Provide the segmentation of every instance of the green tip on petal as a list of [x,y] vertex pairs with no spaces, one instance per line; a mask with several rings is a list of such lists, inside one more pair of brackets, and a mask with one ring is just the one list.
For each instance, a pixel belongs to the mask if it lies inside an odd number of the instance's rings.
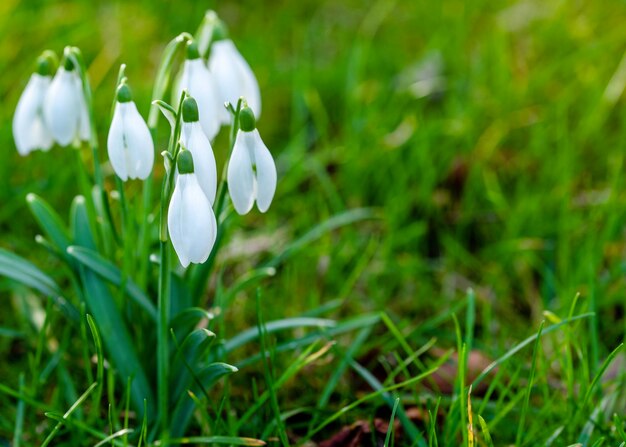
[[229,38],[228,29],[223,21],[216,17],[215,26],[214,24],[213,32],[212,41],[215,42],[228,39]]
[[65,56],[63,62],[64,67],[66,71],[72,71],[74,68],[74,64],[71,58]]
[[191,152],[185,150],[181,150],[178,155],[177,160],[177,165],[179,174],[189,174],[194,173],[194,167],[193,158]]
[[117,101],[121,103],[126,103],[132,101],[132,92],[130,88],[126,83],[123,83],[118,87],[116,97],[117,95]]
[[188,60],[192,60],[200,58],[200,54],[199,51],[198,46],[195,40],[190,40],[187,44],[187,58]]
[[53,69],[51,61],[46,57],[42,55],[37,60],[37,70],[36,70],[39,75],[45,76],[49,76],[53,73]]
[[256,120],[253,112],[251,108],[246,106],[241,109],[239,116],[239,126],[242,131],[249,132],[253,131],[256,127]]
[[182,111],[183,121],[187,123],[199,121],[199,115],[198,108],[196,100],[192,97],[186,97],[183,102],[182,107]]

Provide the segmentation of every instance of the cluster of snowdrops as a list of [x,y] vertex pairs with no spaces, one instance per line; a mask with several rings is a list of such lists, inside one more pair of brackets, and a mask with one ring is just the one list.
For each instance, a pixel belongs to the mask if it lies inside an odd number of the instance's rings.
[[[250,67],[229,38],[224,25],[214,13],[209,12],[204,21],[212,21],[211,35],[186,38],[186,58],[172,86],[173,97],[178,103],[171,106],[162,101],[155,101],[170,123],[173,135],[180,135],[174,153],[163,151],[166,171],[174,170],[174,186],[167,210],[167,226],[173,246],[183,267],[206,261],[215,243],[218,228],[213,208],[217,193],[218,173],[211,143],[224,125],[230,125],[236,133],[226,173],[229,194],[235,210],[240,214],[248,214],[255,202],[262,213],[269,208],[276,189],[277,176],[275,164],[255,125],[261,111],[261,101],[258,83]],[[44,51],[37,61],[37,71],[33,73],[18,103],[13,122],[13,133],[18,152],[24,156],[35,150],[48,150],[56,143],[62,146],[76,145],[90,141],[94,134],[93,117],[88,106],[90,92],[85,75],[77,66],[80,54],[76,48],[67,47],[55,72],[58,59],[52,51]],[[123,66],[120,72],[112,118],[107,141],[109,160],[117,176],[123,181],[148,178],[153,170],[155,155],[153,136],[134,103]],[[177,134],[175,115],[180,112],[182,122]]]

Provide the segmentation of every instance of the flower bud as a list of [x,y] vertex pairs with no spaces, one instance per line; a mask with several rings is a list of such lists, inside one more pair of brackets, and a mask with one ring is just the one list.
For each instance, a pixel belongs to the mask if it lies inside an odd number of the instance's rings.
[[132,93],[130,88],[126,83],[122,83],[118,88],[116,94],[117,102],[122,103],[127,103],[131,101],[132,101]]
[[194,167],[193,156],[189,151],[185,150],[181,150],[178,155],[177,162],[177,166],[179,174],[189,174],[194,173]]
[[254,114],[251,108],[246,105],[246,106],[241,109],[239,115],[239,126],[241,130],[245,132],[249,132],[253,131],[256,127],[256,122]]
[[183,102],[182,107],[182,111],[183,121],[186,123],[195,122],[199,120],[198,106],[196,100],[192,97],[187,97]]

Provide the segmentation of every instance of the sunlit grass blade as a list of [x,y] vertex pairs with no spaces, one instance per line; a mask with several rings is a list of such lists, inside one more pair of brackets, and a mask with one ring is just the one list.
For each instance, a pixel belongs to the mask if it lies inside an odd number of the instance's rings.
[[267,267],[276,267],[304,247],[318,239],[325,234],[334,230],[357,222],[376,218],[375,210],[368,208],[359,208],[350,210],[333,216],[310,230],[304,235],[287,245],[279,254],[262,266]]
[[[300,317],[294,317],[296,318],[291,318],[273,321],[270,322],[265,325],[267,333],[270,334],[279,331],[290,329],[299,329],[305,327],[334,327],[337,323],[333,320],[316,318]],[[257,328],[251,328],[241,332],[227,341],[224,346],[224,349],[228,352],[232,351],[260,337]]]
[[488,447],[494,447],[494,445],[487,424],[481,415],[478,415],[479,425],[480,423],[482,434],[483,432],[483,437],[485,442]]
[[54,438],[63,425],[64,421],[68,419],[71,414],[82,404],[93,390],[98,386],[98,382],[94,382],[79,398],[68,410],[66,413],[64,413],[60,420],[49,435],[46,438],[41,445],[41,447],[47,447]]
[[[251,438],[239,437],[217,436],[211,436],[205,437],[197,436],[195,437],[190,437],[171,439],[168,440],[168,444],[226,444],[240,446],[263,446],[267,444],[263,441]],[[154,445],[158,446],[162,443],[157,440]]]
[[[499,365],[505,362],[515,355],[518,352],[536,340],[538,334],[535,334],[527,338],[509,350],[502,356],[493,362],[484,369],[476,379],[472,383],[472,385],[475,389],[479,383],[495,368]],[[591,313],[587,313],[579,315],[561,321],[560,323],[550,326],[543,331],[544,335],[552,332],[568,324],[582,319],[589,318],[594,314]]]
[[99,447],[112,443],[112,441],[118,438],[125,436],[134,432],[134,430],[129,428],[124,428],[112,434],[101,440],[101,441],[94,445],[94,447]]
[[383,446],[384,447],[390,447],[391,443],[390,443],[393,432],[393,426],[397,409],[400,402],[400,398],[396,398],[394,404],[392,411],[388,428]]
[[520,446],[522,445],[522,437],[524,434],[524,425],[529,407],[531,394],[534,383],[537,359],[540,348],[541,337],[545,322],[543,320],[539,329],[536,338],[533,350],[532,360],[530,372],[526,389],[526,392],[520,416],[515,445]]

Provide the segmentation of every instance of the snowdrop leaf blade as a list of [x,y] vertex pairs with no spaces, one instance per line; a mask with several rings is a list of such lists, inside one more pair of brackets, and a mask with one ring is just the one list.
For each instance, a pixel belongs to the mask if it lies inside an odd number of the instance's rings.
[[256,166],[257,184],[257,208],[263,213],[267,211],[271,203],[275,193],[277,181],[277,174],[275,164],[270,152],[262,140],[256,128],[252,133],[254,138],[254,154]]
[[254,175],[252,167],[252,162],[243,132],[239,131],[237,135],[228,167],[227,177],[230,196],[234,207],[238,214],[242,215],[248,213],[253,206],[255,190],[254,181]]
[[165,117],[170,125],[170,130],[171,128],[172,132],[175,127],[176,121],[175,110],[168,104],[160,100],[153,101]]

